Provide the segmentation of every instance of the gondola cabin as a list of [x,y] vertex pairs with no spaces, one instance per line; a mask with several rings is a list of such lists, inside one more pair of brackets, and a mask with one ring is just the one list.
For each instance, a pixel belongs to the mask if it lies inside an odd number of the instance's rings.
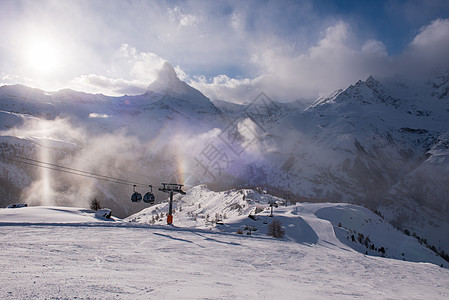
[[134,202],[140,202],[142,199],[142,195],[139,193],[135,191],[136,185],[133,185],[133,193],[131,197],[131,201]]
[[134,202],[140,202],[142,199],[142,195],[140,193],[136,192],[134,192],[131,197],[131,201]]
[[155,197],[153,193],[149,192],[147,192],[144,196],[143,198],[143,202],[151,204],[154,204],[155,201]]

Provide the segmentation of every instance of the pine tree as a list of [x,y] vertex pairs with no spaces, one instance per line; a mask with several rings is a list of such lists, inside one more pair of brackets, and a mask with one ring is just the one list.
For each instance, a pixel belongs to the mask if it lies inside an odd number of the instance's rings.
[[273,220],[268,226],[268,230],[267,235],[272,236],[276,238],[283,238],[285,231],[282,227],[282,225],[280,221],[278,220]]

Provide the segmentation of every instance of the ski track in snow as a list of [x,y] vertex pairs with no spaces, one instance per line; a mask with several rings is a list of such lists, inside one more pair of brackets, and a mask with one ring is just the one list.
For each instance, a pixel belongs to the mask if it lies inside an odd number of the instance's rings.
[[[415,263],[362,255],[344,246],[340,242],[311,245],[270,239],[193,229],[189,230],[173,227],[91,226],[12,225],[0,227],[1,260],[0,299],[75,299],[162,299],[167,298],[188,299],[192,298],[213,299],[245,298],[256,299],[272,299],[281,297],[286,299],[315,298],[364,298],[443,299],[449,296],[449,270],[427,263]],[[320,233],[327,231],[325,221],[310,225]]]

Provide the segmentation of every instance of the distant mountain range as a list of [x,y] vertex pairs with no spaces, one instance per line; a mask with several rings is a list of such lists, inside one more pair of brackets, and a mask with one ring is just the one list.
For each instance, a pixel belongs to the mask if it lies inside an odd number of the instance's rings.
[[[422,83],[404,83],[399,79],[377,80],[371,77],[321,99],[309,106],[299,103],[280,103],[261,93],[253,102],[243,105],[208,99],[199,91],[179,80],[172,66],[166,63],[145,94],[138,96],[109,97],[66,90],[51,93],[18,85],[0,87],[0,156],[0,201],[2,206],[16,202],[86,205],[91,198],[98,198],[122,217],[143,209],[142,205],[130,203],[132,185],[124,186],[62,172],[45,170],[15,161],[10,157],[25,157],[138,183],[155,185],[168,181],[178,181],[190,186],[203,183],[216,190],[238,187],[261,187],[290,201],[306,201],[353,202],[376,210],[395,226],[418,236],[437,248],[449,252],[449,240],[446,233],[449,229],[449,73],[440,74]],[[157,194],[158,199],[164,198],[165,194]]]

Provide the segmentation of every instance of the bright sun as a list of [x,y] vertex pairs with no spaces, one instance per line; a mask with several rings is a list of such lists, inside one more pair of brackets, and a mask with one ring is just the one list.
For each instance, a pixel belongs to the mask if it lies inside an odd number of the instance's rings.
[[61,60],[59,52],[56,44],[49,41],[41,40],[32,42],[27,51],[27,58],[29,66],[39,73],[48,73],[53,71],[60,66]]

